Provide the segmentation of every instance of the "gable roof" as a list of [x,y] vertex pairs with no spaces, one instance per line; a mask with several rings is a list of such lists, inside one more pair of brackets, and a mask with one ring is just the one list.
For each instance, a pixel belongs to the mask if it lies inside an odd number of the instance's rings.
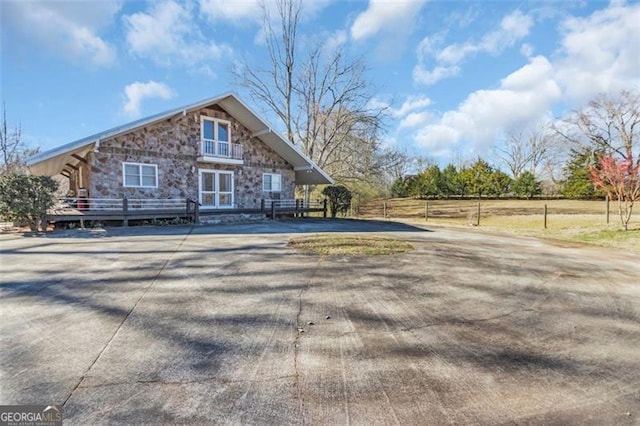
[[35,155],[26,160],[26,165],[33,174],[53,176],[60,173],[68,166],[76,166],[79,161],[76,157],[81,157],[93,149],[101,141],[125,134],[135,130],[170,118],[180,114],[185,114],[215,104],[219,105],[244,126],[251,131],[253,136],[259,139],[294,167],[296,178],[296,184],[333,184],[332,178],[308,157],[276,131],[233,93],[227,93],[144,118],[101,132]]

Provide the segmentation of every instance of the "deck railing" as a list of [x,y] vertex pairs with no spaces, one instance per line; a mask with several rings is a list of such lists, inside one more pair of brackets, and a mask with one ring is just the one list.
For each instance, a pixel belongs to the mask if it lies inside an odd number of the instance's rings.
[[261,205],[261,210],[270,212],[271,218],[275,218],[276,214],[294,214],[308,212],[323,212],[323,216],[326,217],[327,207],[327,201],[319,199],[317,200],[291,199],[263,199]]
[[163,199],[109,198],[61,198],[53,208],[48,211],[49,220],[54,221],[95,220],[122,220],[125,225],[131,220],[159,217],[192,217],[195,223],[199,223],[200,214],[234,213],[260,212],[273,219],[278,215],[287,215],[302,216],[307,213],[314,212],[321,212],[326,218],[327,210],[327,200],[281,199],[261,199],[260,210],[254,207],[226,210],[201,212],[197,201],[190,199]]
[[240,144],[236,144],[228,142],[212,140],[213,139],[202,139],[202,155],[206,156],[242,160],[243,156],[243,146]]
[[140,210],[181,210],[186,208],[187,203],[187,199],[147,199],[107,198],[60,198],[53,209],[54,211],[67,210],[106,212],[139,211]]

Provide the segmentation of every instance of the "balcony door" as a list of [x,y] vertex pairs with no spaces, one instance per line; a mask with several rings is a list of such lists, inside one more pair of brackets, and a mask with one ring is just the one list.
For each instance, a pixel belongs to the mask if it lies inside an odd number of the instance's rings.
[[229,171],[209,170],[199,170],[199,201],[202,209],[233,208],[234,196],[233,172]]

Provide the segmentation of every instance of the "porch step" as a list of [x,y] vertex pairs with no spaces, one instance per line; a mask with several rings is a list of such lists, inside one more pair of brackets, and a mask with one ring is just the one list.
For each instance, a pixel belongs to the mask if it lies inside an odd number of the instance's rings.
[[223,224],[230,223],[247,222],[266,221],[266,213],[230,213],[228,214],[219,214],[207,216],[200,216],[199,224]]

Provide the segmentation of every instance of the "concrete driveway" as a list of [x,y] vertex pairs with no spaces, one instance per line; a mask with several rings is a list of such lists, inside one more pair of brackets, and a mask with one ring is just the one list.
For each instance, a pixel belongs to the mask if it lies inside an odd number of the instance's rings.
[[[534,239],[487,235],[472,229],[417,228],[389,223],[309,220],[254,225],[113,229],[105,233],[72,232],[41,237],[1,237],[0,404],[63,404],[65,424],[213,423],[240,424],[640,424],[640,256],[613,250],[556,245]],[[390,235],[411,241],[416,249],[412,253],[383,257],[349,257],[325,258],[296,252],[284,247],[294,233],[358,231]]]

